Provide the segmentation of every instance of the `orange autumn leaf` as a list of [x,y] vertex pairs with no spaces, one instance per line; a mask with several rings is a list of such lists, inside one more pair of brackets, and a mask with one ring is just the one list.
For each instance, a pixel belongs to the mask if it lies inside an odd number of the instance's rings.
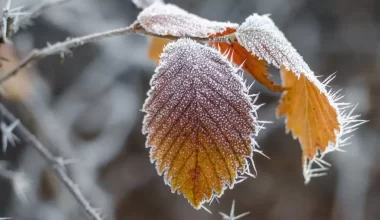
[[286,126],[287,132],[291,131],[294,137],[299,139],[303,152],[303,165],[309,160],[313,160],[319,150],[321,153],[325,152],[330,142],[336,144],[337,134],[340,130],[337,109],[332,105],[328,99],[327,94],[323,93],[320,88],[317,87],[315,83],[310,81],[305,75],[301,74],[298,79],[295,74],[282,68],[282,72],[283,86],[292,88],[288,91],[286,91],[282,97],[277,110],[278,117],[286,116]]
[[158,64],[159,62],[160,56],[163,51],[163,48],[171,41],[167,39],[156,37],[152,37],[149,44],[148,53],[148,58],[154,61]]
[[269,15],[259,15],[255,13],[245,20],[236,30],[234,36],[240,44],[243,47],[252,54],[264,60],[269,64],[282,69],[283,87],[288,89],[284,91],[278,110],[278,116],[287,116],[286,125],[286,130],[293,132],[293,137],[299,139],[303,152],[303,173],[306,184],[313,177],[324,175],[330,164],[323,160],[325,155],[330,152],[340,150],[342,146],[346,145],[349,137],[343,137],[356,130],[359,125],[366,121],[356,119],[360,116],[358,115],[352,115],[353,109],[349,112],[345,111],[352,106],[346,103],[339,103],[340,96],[336,93],[328,92],[326,89],[328,82],[334,77],[328,77],[326,81],[320,82],[313,72],[301,56],[275,24]]
[[281,86],[276,84],[269,79],[270,74],[267,70],[267,62],[250,53],[235,40],[234,42],[230,44],[225,42],[219,42],[213,43],[215,47],[219,49],[222,53],[226,53],[229,60],[232,60],[235,64],[239,66],[253,77],[260,83],[267,87],[269,89],[275,92],[280,92],[286,90]]
[[[138,19],[139,24],[146,30],[155,34],[179,37],[189,37],[211,38],[224,36],[235,32],[238,25],[231,23],[217,22],[208,20],[187,12],[184,10],[174,5],[158,2],[145,9],[139,14]],[[274,84],[269,78],[269,73],[267,70],[267,62],[250,53],[235,39],[233,43],[219,42],[211,43],[223,53],[227,53],[229,58],[237,65],[241,67],[247,72],[253,76],[256,80],[264,85],[269,89],[276,92],[283,91],[285,90],[279,85]],[[148,55],[150,59],[151,59],[158,63],[162,48],[171,41],[153,37],[150,43]]]
[[172,192],[182,193],[197,210],[204,203],[222,195],[223,191],[228,187],[232,188],[241,175],[249,173],[247,158],[251,160],[255,145],[253,138],[256,132],[255,128],[257,123],[253,113],[257,107],[253,105],[247,89],[237,71],[224,56],[214,49],[187,39],[181,39],[166,46],[151,82],[152,87],[143,108],[145,113],[143,133],[148,134],[147,145],[150,149],[151,161],[156,163],[156,169],[160,175],[164,174],[165,182],[171,186]]
[[[268,63],[264,59],[260,59],[256,56],[248,51],[235,39],[234,39],[232,43],[222,42],[215,42],[209,43],[220,50],[220,52],[227,55],[228,59],[238,66],[239,66],[253,77],[259,82],[265,86],[269,89],[275,92],[280,92],[286,90],[281,86],[276,84],[269,79],[270,74],[267,70]],[[233,34],[237,30],[234,28],[227,28],[224,32],[218,33],[210,36],[210,38],[221,37]]]
[[[174,5],[160,3],[151,5],[140,13],[137,22],[144,30],[157,35],[174,38],[184,38],[189,37],[195,39],[215,41],[209,43],[220,50],[226,57],[252,75],[255,79],[274,91],[283,91],[283,98],[278,110],[281,116],[288,116],[290,122],[286,129],[292,131],[294,136],[300,140],[304,152],[303,161],[305,182],[309,181],[311,177],[318,176],[327,169],[328,163],[323,160],[324,155],[345,145],[348,138],[342,138],[366,121],[356,119],[359,115],[352,115],[352,111],[348,113],[344,109],[350,108],[346,104],[337,102],[340,98],[337,94],[325,91],[327,83],[320,83],[317,78],[302,57],[275,24],[269,15],[259,15],[255,13],[247,18],[241,25],[210,21],[187,12]],[[292,74],[284,73],[284,81],[282,86],[276,85],[270,80],[266,65],[272,65],[278,68],[283,67]],[[327,103],[327,115],[335,113],[331,127],[324,125],[320,127],[318,123],[310,124],[314,120],[319,120],[322,113],[312,111],[323,109],[312,105]],[[294,119],[300,110],[304,110],[304,124]],[[310,103],[309,95],[318,93],[315,103]],[[300,98],[301,102],[294,104],[294,98]],[[308,94],[298,94],[300,88]],[[312,164],[316,164],[319,168],[314,169]],[[181,59],[186,59],[184,55],[180,54]],[[214,39],[220,37],[225,39]],[[222,42],[219,40],[227,40]]]

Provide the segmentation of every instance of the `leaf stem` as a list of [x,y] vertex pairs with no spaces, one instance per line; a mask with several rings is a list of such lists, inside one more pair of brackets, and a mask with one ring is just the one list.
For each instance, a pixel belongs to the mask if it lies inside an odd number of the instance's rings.
[[[0,84],[4,83],[7,80],[18,73],[19,71],[33,61],[41,59],[51,55],[58,54],[62,55],[66,52],[73,48],[81,46],[85,44],[94,42],[111,37],[118,36],[126,34],[138,34],[148,36],[158,37],[167,39],[172,40],[176,40],[183,37],[172,36],[170,35],[159,35],[146,31],[139,23],[134,23],[127,27],[120,28],[103,32],[97,33],[92,34],[80,37],[69,39],[65,41],[46,46],[45,48],[32,50],[18,65],[8,72],[3,75],[0,79]],[[191,37],[187,37],[193,40],[205,42],[208,42],[212,41],[217,42],[229,42],[229,39],[224,37],[213,37],[209,38]]]

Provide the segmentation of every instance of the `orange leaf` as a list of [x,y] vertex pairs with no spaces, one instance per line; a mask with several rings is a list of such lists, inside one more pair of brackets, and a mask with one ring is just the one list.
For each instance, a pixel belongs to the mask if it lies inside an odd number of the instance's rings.
[[341,138],[356,129],[361,124],[366,121],[356,119],[359,115],[352,115],[353,109],[348,114],[345,109],[349,108],[346,103],[336,103],[342,97],[326,91],[326,84],[334,77],[329,77],[325,82],[321,83],[299,53],[286,38],[268,15],[259,15],[255,13],[245,20],[234,32],[234,36],[242,47],[254,55],[277,67],[282,69],[283,87],[288,89],[283,94],[280,105],[278,107],[278,116],[287,116],[287,131],[292,131],[294,137],[299,139],[303,152],[303,172],[306,184],[313,177],[323,175],[330,165],[322,159],[328,153],[337,150],[344,146],[349,138]]
[[340,123],[339,123],[337,110],[329,100],[326,93],[322,92],[320,88],[313,82],[308,79],[304,74],[300,74],[299,80],[293,72],[282,69],[283,86],[292,88],[288,91],[284,92],[277,110],[278,116],[286,116],[286,126],[287,132],[292,131],[293,136],[299,139],[303,152],[303,164],[305,165],[309,159],[309,161],[314,159],[317,155],[318,150],[319,152],[324,153],[329,145],[329,141],[335,144],[337,143],[337,134],[340,130]]
[[[228,59],[233,61],[237,66],[241,66],[243,70],[244,70],[248,73],[258,81],[269,89],[275,92],[280,92],[286,90],[281,86],[276,84],[269,79],[269,73],[267,70],[267,63],[265,60],[261,59],[249,52],[243,47],[239,43],[236,39],[230,44],[226,42],[214,42],[210,44],[219,49],[222,53],[227,54]],[[233,33],[237,30],[233,28],[227,28],[224,32],[215,34],[210,36],[210,38],[217,37],[225,36]]]
[[163,38],[156,37],[152,37],[150,41],[149,47],[148,50],[148,57],[152,60],[156,62],[158,64],[159,62],[160,56],[163,51],[163,48],[171,41]]
[[256,119],[252,113],[257,107],[252,105],[252,101],[248,95],[248,91],[234,67],[216,50],[187,39],[181,39],[166,46],[155,74],[152,79],[148,98],[144,105],[143,110],[146,114],[144,121],[143,133],[148,134],[147,145],[150,149],[151,162],[156,162],[157,171],[160,175],[164,173],[166,183],[170,185],[173,192],[177,191],[185,196],[193,207],[199,209],[204,202],[210,201],[214,196],[220,196],[228,185],[231,189],[239,176],[249,172],[247,159],[251,159],[255,144],[252,137],[255,133]]
[[257,80],[257,81],[265,86],[269,89],[275,92],[280,92],[286,89],[281,86],[276,84],[269,79],[269,73],[267,70],[267,64],[265,60],[260,59],[249,52],[244,48],[236,41],[231,44],[223,42],[214,43],[215,47],[220,49],[221,53],[227,53],[228,59],[232,60],[236,65],[241,66],[243,70],[244,70]]

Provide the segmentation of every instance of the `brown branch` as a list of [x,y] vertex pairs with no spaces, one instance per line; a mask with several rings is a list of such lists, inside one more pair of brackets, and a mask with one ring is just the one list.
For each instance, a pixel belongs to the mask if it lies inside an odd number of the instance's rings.
[[[182,37],[167,35],[158,35],[147,31],[137,23],[135,23],[130,26],[126,27],[103,32],[99,33],[92,34],[67,40],[63,42],[59,42],[41,49],[36,49],[31,52],[14,68],[10,71],[4,74],[0,78],[0,84],[4,83],[7,80],[13,76],[19,71],[33,61],[41,59],[51,55],[58,54],[62,54],[68,51],[73,48],[81,46],[85,44],[94,42],[111,37],[118,36],[131,33],[168,39],[171,40],[176,40]],[[223,37],[208,38],[192,37],[188,38],[198,41],[207,42],[212,41],[217,42],[230,42],[230,36]]]
[[[49,166],[51,170],[55,173],[58,178],[67,188],[82,207],[86,213],[89,219],[96,220],[102,220],[101,216],[85,197],[82,193],[78,187],[68,175],[62,158],[56,157],[45,147],[38,140],[25,126],[20,123],[14,130],[14,132],[20,140],[29,145],[33,147],[45,159]],[[7,123],[11,123],[17,120],[14,115],[10,112],[0,103],[0,113],[2,117]]]

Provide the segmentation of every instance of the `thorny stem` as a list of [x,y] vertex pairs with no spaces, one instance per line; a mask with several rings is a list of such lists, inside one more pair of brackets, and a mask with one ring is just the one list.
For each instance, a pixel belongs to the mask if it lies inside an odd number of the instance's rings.
[[[24,142],[35,148],[46,161],[49,165],[51,170],[55,172],[56,175],[60,180],[67,188],[75,198],[85,211],[89,219],[98,220],[102,220],[101,216],[85,197],[82,193],[78,187],[68,175],[65,168],[64,163],[60,158],[56,157],[45,147],[38,140],[25,126],[20,123],[15,129],[16,135]],[[3,119],[10,123],[17,120],[14,115],[10,112],[0,103],[0,114],[2,115]]]
[[[32,51],[14,68],[10,71],[3,75],[0,79],[0,84],[4,83],[7,80],[13,76],[19,71],[33,61],[41,59],[51,55],[58,54],[62,55],[70,49],[81,46],[85,44],[98,41],[106,38],[128,34],[137,34],[156,37],[163,38],[171,40],[176,40],[182,37],[167,35],[159,35],[146,31],[142,26],[137,23],[135,23],[127,27],[112,30],[99,33],[92,34],[80,37],[69,39],[63,42],[59,42],[41,49],[36,49]],[[209,42],[230,42],[230,37],[218,37],[208,38],[192,37],[188,38],[198,41]]]
[[21,7],[11,8],[11,0],[7,0],[7,2],[3,10],[1,21],[1,26],[0,28],[2,33],[0,39],[1,43],[9,43],[8,37],[15,32],[22,26],[27,25],[30,20],[36,17],[42,13],[46,9],[53,6],[65,3],[72,0],[56,0],[52,1],[44,2],[35,7],[31,8],[28,12],[22,12],[21,10],[26,7]]

